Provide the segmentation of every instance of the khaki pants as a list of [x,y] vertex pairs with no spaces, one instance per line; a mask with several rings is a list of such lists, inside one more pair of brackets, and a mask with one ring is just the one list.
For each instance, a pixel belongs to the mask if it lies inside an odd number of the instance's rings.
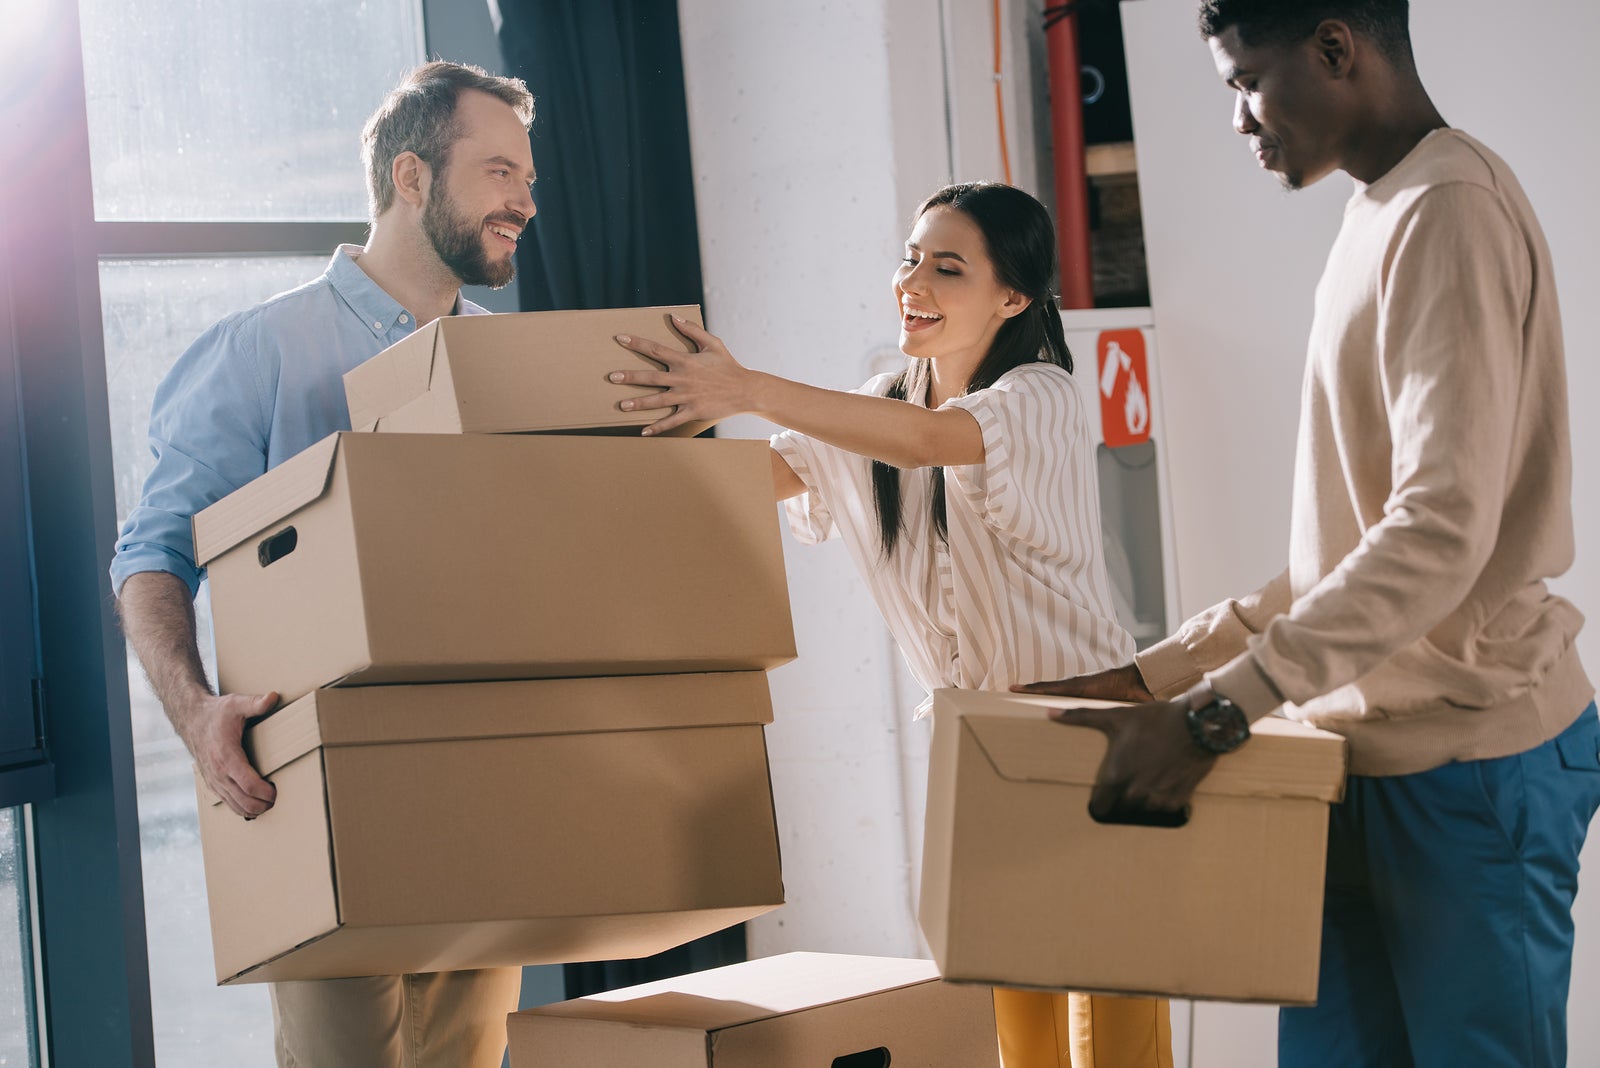
[[994,988],[994,1007],[1003,1068],[1173,1068],[1169,1005],[1167,1000],[1068,993],[1064,994]]
[[271,986],[275,1028],[275,1045],[278,1068],[500,1068],[506,1047],[506,1015],[517,1010],[522,972],[517,967],[467,971],[278,983]]

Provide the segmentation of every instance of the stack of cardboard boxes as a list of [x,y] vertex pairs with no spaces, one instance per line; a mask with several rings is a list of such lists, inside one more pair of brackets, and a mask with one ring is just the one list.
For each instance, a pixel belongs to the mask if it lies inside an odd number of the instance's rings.
[[783,897],[763,729],[772,716],[765,671],[795,656],[767,446],[760,442],[638,438],[646,417],[621,413],[605,373],[640,360],[610,340],[619,331],[669,340],[667,311],[698,320],[697,308],[465,317],[440,320],[361,366],[346,381],[356,432],[333,435],[195,517],[196,558],[209,572],[221,691],[280,694],[282,707],[246,732],[246,753],[278,790],[276,806],[252,822],[238,818],[201,785],[201,824],[218,982],[274,981],[628,957],[654,953],[771,910]]

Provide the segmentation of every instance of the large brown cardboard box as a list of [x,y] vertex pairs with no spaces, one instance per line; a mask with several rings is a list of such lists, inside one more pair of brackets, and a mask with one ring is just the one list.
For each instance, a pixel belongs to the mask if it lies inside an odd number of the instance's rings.
[[795,650],[767,444],[754,441],[494,435],[342,434],[329,437],[195,516],[196,557],[208,570],[222,692],[279,693],[286,702],[321,686],[764,669],[792,660]]
[[277,787],[276,805],[254,821],[244,821],[200,785],[200,821],[217,978],[222,983],[324,978],[632,957],[658,952],[772,910],[784,900],[763,730],[772,710],[763,672],[323,689],[273,714],[245,732],[251,762]]
[[943,983],[931,961],[812,953],[790,953],[510,1014],[508,1030],[511,1068],[582,1065],[627,1068],[883,1068],[999,1068],[992,1001],[989,989]]
[[1194,796],[1190,818],[1181,829],[1099,824],[1088,813],[1089,796],[1107,743],[1100,732],[1050,722],[1047,708],[1095,703],[942,689],[936,692],[919,922],[946,979],[1012,986],[1286,1004],[1311,1004],[1317,992],[1328,804],[1342,797],[1346,750],[1343,738],[1273,717],[1257,722],[1246,746],[1219,759]]
[[[343,376],[352,425],[357,430],[442,433],[607,432],[632,434],[666,414],[666,410],[623,412],[619,402],[657,390],[609,383],[607,373],[618,370],[659,369],[659,365],[620,346],[613,338],[620,333],[639,336],[682,351],[694,351],[669,323],[674,314],[698,325],[702,322],[699,306],[687,306],[514,313],[446,317],[435,320]],[[699,420],[668,431],[670,436],[692,436],[713,424]]]

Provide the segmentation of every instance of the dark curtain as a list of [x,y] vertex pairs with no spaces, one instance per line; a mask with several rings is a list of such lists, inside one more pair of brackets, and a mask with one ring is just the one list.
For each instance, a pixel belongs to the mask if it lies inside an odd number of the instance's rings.
[[676,0],[501,0],[500,45],[510,72],[524,79],[537,100],[532,137],[538,215],[518,252],[521,307],[530,311],[700,303],[702,291]]
[[[519,296],[523,310],[558,310],[702,303],[702,290],[676,0],[501,0],[500,44],[509,72],[525,80],[537,101],[532,140],[538,213],[518,251]],[[744,961],[746,950],[742,925],[651,957],[635,960],[566,965],[565,992],[569,998]]]

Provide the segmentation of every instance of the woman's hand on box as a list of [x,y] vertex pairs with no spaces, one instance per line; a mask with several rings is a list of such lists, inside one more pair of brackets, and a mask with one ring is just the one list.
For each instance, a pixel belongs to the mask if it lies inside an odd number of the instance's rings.
[[691,421],[715,421],[753,410],[753,390],[758,374],[740,365],[720,339],[693,323],[674,315],[674,327],[698,349],[693,353],[644,339],[623,334],[614,339],[622,346],[664,366],[664,370],[631,370],[611,372],[608,380],[617,384],[659,388],[662,392],[631,398],[619,403],[622,411],[668,410],[666,414],[643,430],[644,435],[656,435]]

